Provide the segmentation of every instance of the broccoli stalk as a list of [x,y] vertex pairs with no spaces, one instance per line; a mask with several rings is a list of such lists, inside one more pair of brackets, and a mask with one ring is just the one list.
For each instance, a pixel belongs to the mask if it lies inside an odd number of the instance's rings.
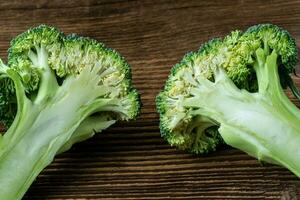
[[285,95],[281,87],[277,71],[278,67],[277,62],[277,55],[274,50],[270,55],[266,55],[262,49],[258,49],[256,53],[257,61],[254,65],[258,79],[259,87],[259,91],[254,93],[239,89],[226,74],[222,68],[217,67],[214,71],[215,82],[211,82],[204,77],[198,77],[198,86],[191,91],[192,96],[184,100],[183,106],[193,108],[192,115],[201,115],[215,120],[220,126],[218,130],[225,142],[229,145],[242,150],[262,161],[281,165],[287,168],[300,178],[299,142],[300,144],[300,111]]
[[[13,80],[18,109],[13,122],[10,127],[0,140],[0,199],[13,200],[20,199],[40,172],[53,161],[55,155],[69,149],[74,143],[84,140],[105,129],[119,120],[128,120],[136,118],[140,106],[138,93],[131,87],[130,76],[128,66],[117,53],[104,47],[90,39],[72,36],[66,37],[52,27],[40,26],[29,31],[17,37],[11,44],[9,60],[9,66],[2,64],[0,68],[0,74]],[[44,36],[48,34],[56,36],[53,38]],[[33,72],[38,76],[32,76]]]
[[[170,144],[180,149],[199,154],[214,151],[223,141],[227,144],[242,150],[262,161],[285,166],[300,178],[299,142],[300,144],[300,111],[286,96],[283,89],[288,86],[286,81],[290,78],[289,74],[293,72],[297,59],[297,48],[294,41],[287,32],[274,25],[265,24],[251,27],[245,33],[235,32],[223,39],[213,40],[203,45],[198,52],[190,53],[178,64],[172,70],[164,90],[157,96],[157,106],[160,116],[160,126],[162,134]],[[287,73],[279,73],[283,71]]]

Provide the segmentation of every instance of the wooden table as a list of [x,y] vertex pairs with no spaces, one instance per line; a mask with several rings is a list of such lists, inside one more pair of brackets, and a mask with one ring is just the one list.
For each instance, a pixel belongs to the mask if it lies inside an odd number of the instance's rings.
[[300,199],[300,180],[287,170],[277,166],[262,166],[254,159],[238,150],[226,147],[215,153],[202,157],[191,155],[171,148],[160,136],[154,100],[156,95],[162,87],[171,67],[188,51],[197,50],[201,43],[213,37],[223,36],[233,29],[244,29],[253,24],[269,22],[277,24],[287,29],[300,45],[300,1],[273,0],[269,1],[175,1],[138,1],[104,0],[100,1],[84,0],[75,2],[55,0],[48,3],[44,1],[24,1],[11,0],[0,3],[0,55],[5,60],[10,39],[32,26],[43,23],[56,26],[66,33],[76,33],[97,39],[120,52],[132,66],[133,83],[140,92],[144,106],[140,118],[134,122],[118,124],[89,140],[75,146],[69,151],[57,157],[54,163],[45,169],[29,190],[25,199],[50,200],[61,199],[247,199]]

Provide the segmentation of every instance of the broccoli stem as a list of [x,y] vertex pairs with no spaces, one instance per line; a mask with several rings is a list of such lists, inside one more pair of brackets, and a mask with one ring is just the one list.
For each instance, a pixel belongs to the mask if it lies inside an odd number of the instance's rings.
[[[13,127],[7,131],[7,134],[12,134],[20,136],[10,142],[11,148],[7,148],[6,140],[2,140],[0,144],[2,151],[0,158],[0,199],[11,200],[15,200],[20,199],[40,172],[53,161],[54,156],[58,153],[69,148],[71,144],[87,137],[91,135],[83,135],[89,131],[84,123],[89,123],[89,128],[93,128],[99,130],[106,128],[115,121],[104,117],[99,125],[93,127],[94,120],[91,119],[82,124],[82,123],[90,113],[86,113],[86,109],[82,106],[81,101],[72,101],[72,99],[66,98],[57,102],[56,98],[52,98],[54,102],[49,102],[48,107],[37,105],[32,106],[30,111],[28,111],[24,114],[19,122],[13,122],[18,124],[17,128]],[[82,125],[79,130],[84,131],[79,133],[75,130]],[[30,121],[22,120],[24,119],[31,119]]]
[[[300,143],[300,111],[288,98],[281,87],[278,72],[277,55],[274,50],[268,57],[267,55],[262,53],[261,49],[258,49],[256,53],[258,64],[254,66],[258,78],[259,88],[259,99],[266,99],[264,103],[261,101],[257,100],[262,106],[267,112],[261,117],[257,117],[256,123],[262,127],[261,131],[256,132],[252,130],[245,130],[245,127],[240,129],[232,124],[229,126],[226,124],[222,125],[219,130],[226,143],[238,148],[241,149],[260,160],[276,164],[279,164],[291,170],[296,175],[300,178],[300,154],[297,149]],[[265,125],[272,127],[268,129]],[[246,109],[244,113],[248,113]],[[263,120],[260,123],[259,120]]]
[[[300,154],[298,150],[299,148],[300,137],[299,133],[300,129],[300,125],[296,126],[288,127],[291,125],[288,121],[283,123],[276,119],[275,118],[268,121],[268,122],[272,123],[272,129],[273,133],[264,131],[258,131],[254,129],[246,129],[240,126],[236,126],[233,124],[223,124],[219,129],[220,134],[226,143],[234,147],[242,150],[259,160],[283,166],[293,172],[296,176],[300,177],[300,158],[299,160]],[[267,121],[263,121],[259,123],[263,123]],[[260,124],[256,126],[263,126]]]
[[[44,110],[38,109],[33,109],[35,110],[27,113],[27,118],[25,119],[34,118],[31,123],[22,123],[23,125],[12,131],[8,130],[8,133],[12,132],[22,137],[18,140],[14,140],[13,144],[13,148],[6,149],[0,158],[0,199],[13,200],[20,199],[36,177],[53,159],[59,149],[72,134],[80,123],[82,119],[75,117],[74,110],[78,110],[75,105],[66,110],[62,113],[57,113],[57,107]],[[0,143],[4,150],[6,145],[5,143]]]
[[241,104],[237,100],[232,115],[236,117],[240,115],[240,118],[235,120],[229,119],[222,119],[221,127],[219,129],[220,134],[226,143],[234,147],[242,150],[262,161],[280,165],[285,167],[292,171],[296,175],[300,178],[300,152],[298,151],[300,142],[300,129],[299,118],[295,118],[296,113],[300,114],[298,109],[295,106],[293,111],[291,111],[292,107],[287,108],[290,102],[283,97],[280,103],[275,99],[271,97],[271,94],[266,96],[258,95],[248,104]]
[[[18,105],[19,108],[15,119],[12,125],[0,140],[0,199],[11,200],[16,200],[21,199],[24,194],[36,177],[46,166],[50,164],[56,154],[69,148],[74,143],[93,135],[92,129],[99,131],[110,125],[116,121],[108,117],[98,118],[102,120],[100,124],[96,124],[95,119],[90,116],[95,113],[109,108],[113,108],[118,112],[120,101],[104,97],[109,89],[104,86],[98,85],[98,80],[95,76],[97,69],[86,68],[77,76],[67,78],[61,86],[56,89],[52,87],[50,93],[42,93],[51,95],[45,95],[38,101],[28,98],[22,85],[21,78],[13,69],[6,71],[10,78],[14,81]],[[44,79],[45,83],[50,82],[46,78],[53,80],[52,74]],[[66,92],[72,89],[72,93]]]
[[284,166],[289,169],[300,178],[300,152],[298,151],[300,142],[300,111],[286,96],[280,85],[278,73],[277,55],[274,50],[269,56],[268,52],[259,49],[256,53],[257,61],[254,66],[257,76],[259,87],[258,93],[249,93],[248,91],[238,89],[222,69],[217,68],[215,72],[215,82],[211,82],[203,77],[199,77],[200,82],[198,88],[192,91],[193,97],[185,99],[184,106],[194,108],[193,114],[210,117],[220,123],[219,132],[226,143],[244,151],[260,160]]

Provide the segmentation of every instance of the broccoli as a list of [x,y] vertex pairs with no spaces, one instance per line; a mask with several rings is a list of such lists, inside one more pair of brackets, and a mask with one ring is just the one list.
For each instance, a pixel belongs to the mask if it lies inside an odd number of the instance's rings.
[[31,29],[14,38],[10,45],[7,65],[0,63],[1,90],[0,95],[0,118],[9,127],[5,134],[0,137],[0,199],[11,200],[21,199],[23,195],[40,172],[53,161],[55,155],[69,149],[74,143],[84,140],[105,129],[119,120],[128,120],[135,119],[140,111],[140,98],[136,90],[132,87],[130,66],[117,52],[92,39],[75,35],[65,35],[54,27],[42,25]]
[[246,32],[235,31],[223,39],[214,39],[205,44],[196,52],[187,54],[180,63],[174,66],[163,90],[157,97],[157,109],[160,115],[160,127],[162,135],[172,146],[198,154],[211,152],[224,142],[231,146],[242,150],[261,161],[280,165],[287,168],[300,178],[300,155],[299,151],[300,137],[300,111],[288,98],[282,89],[290,85],[291,75],[297,62],[297,48],[293,39],[288,32],[274,25],[268,24],[262,24],[251,27]]

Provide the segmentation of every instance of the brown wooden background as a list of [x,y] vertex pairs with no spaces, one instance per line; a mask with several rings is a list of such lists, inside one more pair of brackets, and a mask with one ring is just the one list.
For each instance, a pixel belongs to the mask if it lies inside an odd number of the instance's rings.
[[227,1],[176,1],[172,0],[164,1],[134,1],[109,0],[95,1],[91,0],[73,1],[68,0],[38,1],[24,1],[10,0],[0,2],[0,56],[5,59],[7,55],[6,51],[10,40],[19,33],[33,26],[43,23],[56,26],[66,33],[76,33],[98,39],[121,53],[133,67],[133,83],[140,91],[144,105],[141,117],[135,122],[119,124],[85,142],[76,145],[69,151],[57,157],[54,163],[45,170],[37,179],[28,192],[25,198],[29,200],[80,199],[287,199],[300,199],[300,180],[283,168],[275,166],[262,166],[254,159],[238,150],[226,147],[206,157],[198,157],[173,149],[161,139],[158,127],[158,117],[155,110],[154,98],[162,87],[172,65],[179,61],[187,51],[195,50],[205,41],[213,37],[223,36],[231,30],[238,29],[244,29],[253,24],[268,22],[277,24],[289,30],[300,46],[300,1],[271,0],[267,1],[249,1],[245,0]]

